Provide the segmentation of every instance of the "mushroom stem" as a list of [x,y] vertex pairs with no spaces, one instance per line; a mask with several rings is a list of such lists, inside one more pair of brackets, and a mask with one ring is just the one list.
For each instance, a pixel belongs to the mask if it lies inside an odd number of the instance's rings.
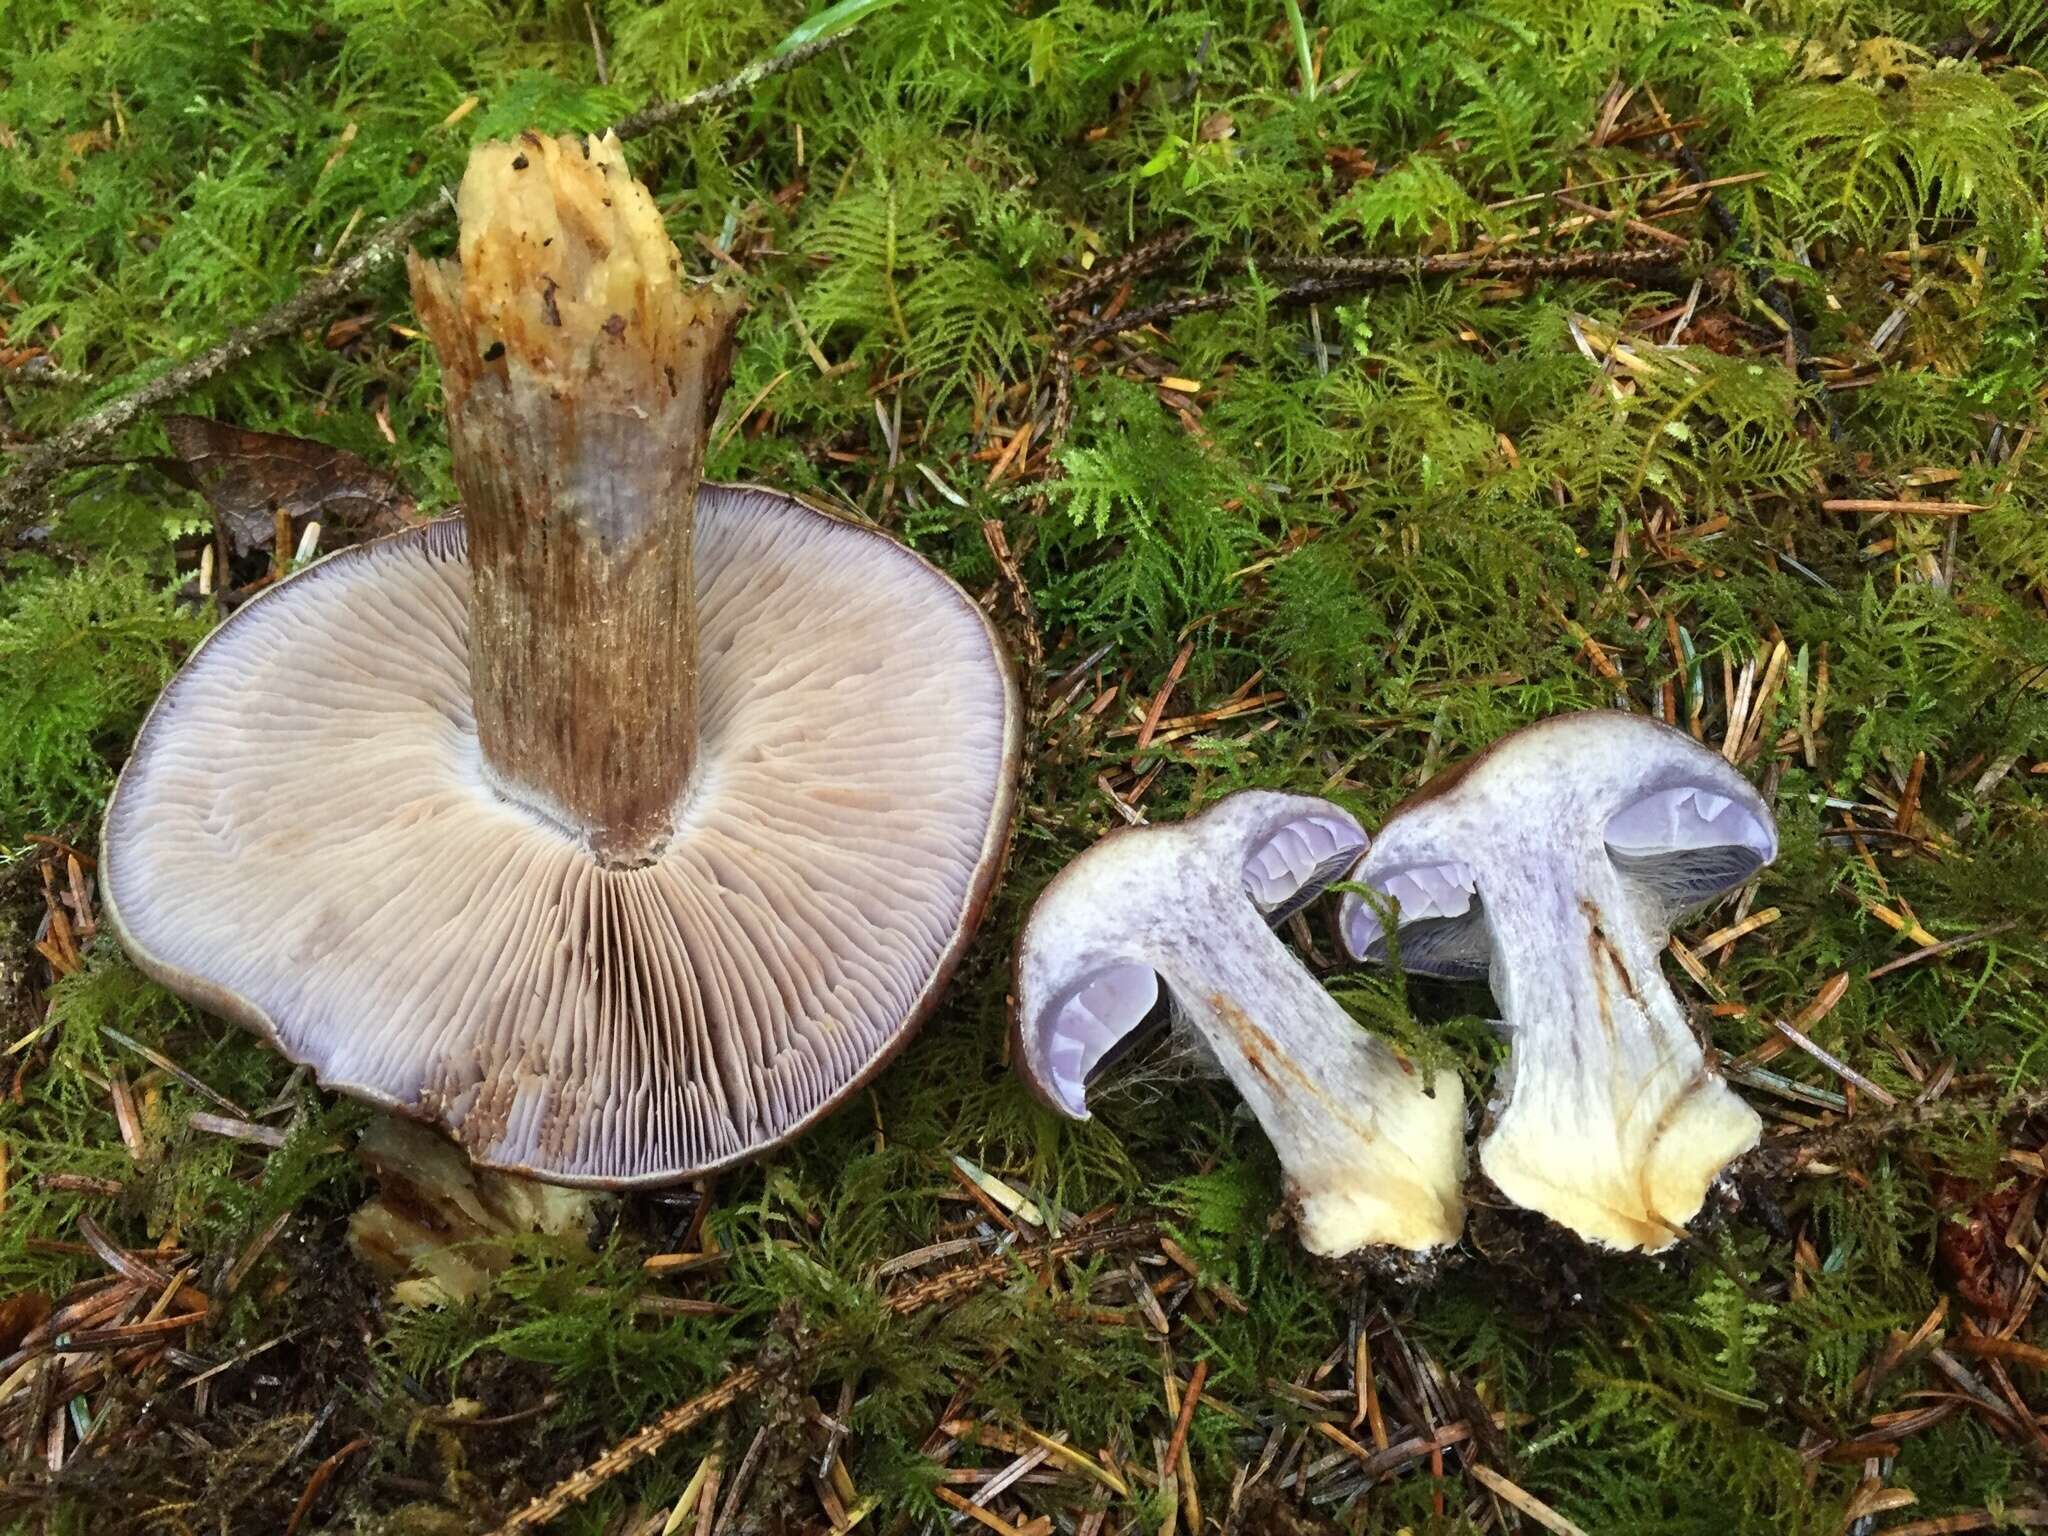
[[1206,942],[1183,947],[1160,969],[1178,1008],[1203,1038],[1264,1129],[1280,1158],[1299,1217],[1300,1241],[1312,1253],[1339,1257],[1376,1244],[1423,1251],[1456,1241],[1463,1225],[1463,1096],[1456,1074],[1444,1072],[1426,1089],[1422,1072],[1358,1025],[1298,961],[1248,902],[1218,902],[1201,913]]
[[1699,1212],[1710,1185],[1728,1163],[1757,1143],[1759,1117],[1713,1071],[1660,967],[1661,936],[1647,926],[1606,858],[1586,858],[1561,883],[1552,869],[1496,869],[1483,887],[1494,935],[1492,981],[1512,1042],[1496,1122],[1480,1146],[1481,1169],[1516,1204],[1545,1213],[1590,1239],[1622,1249],[1663,1250]]
[[693,517],[708,428],[726,384],[738,300],[720,290],[682,286],[679,258],[648,192],[630,177],[615,139],[550,139],[530,133],[474,151],[460,188],[458,263],[409,259],[415,305],[442,361],[451,456],[469,530],[471,683],[485,775],[502,795],[581,834],[606,865],[649,863],[666,843],[696,755],[697,677]]

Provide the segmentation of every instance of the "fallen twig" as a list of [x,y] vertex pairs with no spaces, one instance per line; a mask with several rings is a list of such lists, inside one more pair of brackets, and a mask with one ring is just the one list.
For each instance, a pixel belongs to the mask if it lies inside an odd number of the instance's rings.
[[348,1443],[320,1463],[311,1476],[286,1525],[284,1536],[293,1536],[322,1490],[331,1479],[345,1459],[370,1447],[373,1442],[367,1437],[360,1437]]
[[1799,318],[1789,295],[1753,252],[1737,217],[1712,188],[1728,183],[1711,177],[1702,159],[1650,93],[1678,166],[1691,183],[1705,191],[1707,214],[1721,234],[1729,256],[1754,270],[1758,279],[1757,296],[1783,326],[1790,345],[1795,375],[1815,392],[1830,440],[1841,438],[1841,421],[1831,396],[1825,388],[1812,349],[1810,333]]
[[8,531],[31,515],[53,480],[90,451],[149,412],[171,402],[338,305],[425,232],[452,212],[452,203],[439,188],[430,201],[385,224],[360,251],[255,320],[232,331],[216,346],[152,379],[21,454],[0,492],[0,531]]
[[[1480,277],[1497,279],[1556,278],[1632,273],[1674,266],[1673,253],[1664,249],[1619,248],[1532,255],[1502,255],[1461,251],[1425,257],[1371,257],[1318,259],[1315,275],[1273,291],[1272,302],[1283,304],[1311,303],[1352,293],[1367,287],[1408,279],[1439,277]],[[1181,316],[1227,308],[1249,296],[1242,290],[1231,289],[1184,296],[1126,312],[1083,328],[1074,339],[1076,347],[1105,336],[1136,330]]]
[[2017,919],[1998,923],[1973,933],[1926,946],[1893,959],[1869,972],[1866,980],[1873,980],[1928,959],[1979,943],[2013,929],[2019,924]]
[[1992,1077],[1957,1083],[1958,1091],[1936,1098],[1923,1097],[1883,1110],[1858,1116],[1764,1146],[1751,1155],[1762,1166],[1778,1166],[1786,1175],[1810,1169],[1817,1165],[1836,1165],[1866,1151],[1899,1132],[1977,1114],[1996,1114],[2002,1119],[2024,1119],[2048,1108],[2048,1089],[2015,1090],[2009,1082]]
[[851,28],[824,37],[814,38],[782,54],[769,55],[747,65],[727,79],[670,101],[653,103],[613,125],[611,131],[622,140],[630,140],[667,127],[689,115],[737,99],[768,79],[795,69],[823,52],[842,46],[850,36]]
[[[1670,249],[1625,248],[1525,255],[1466,251],[1426,256],[1345,257],[1224,257],[1215,262],[1221,268],[1261,265],[1314,274],[1272,292],[1270,302],[1284,305],[1311,304],[1386,283],[1437,277],[1485,277],[1505,280],[1631,274],[1675,266]],[[1072,420],[1073,353],[1094,341],[1190,315],[1227,308],[1251,296],[1243,289],[1228,289],[1183,296],[1101,318],[1057,339],[1047,362],[1053,383],[1048,425],[1040,440],[1049,448],[1058,448]],[[1186,243],[1186,232],[1176,231],[1146,243],[1054,296],[1047,305],[1054,315],[1128,274],[1161,264]]]
[[1192,228],[1182,227],[1147,240],[1114,259],[1097,265],[1066,288],[1047,299],[1046,307],[1055,320],[1072,307],[1095,294],[1114,287],[1125,279],[1149,271],[1174,257],[1192,236]]
[[1890,1528],[1884,1536],[1959,1536],[1964,1533],[2015,1527],[2035,1528],[2048,1526],[2048,1507],[2025,1507],[1994,1510],[1986,1509],[1918,1520]]

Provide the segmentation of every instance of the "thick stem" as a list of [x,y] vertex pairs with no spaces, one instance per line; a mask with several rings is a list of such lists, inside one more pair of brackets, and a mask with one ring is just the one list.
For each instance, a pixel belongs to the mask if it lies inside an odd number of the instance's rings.
[[1179,947],[1176,965],[1161,970],[1175,999],[1260,1122],[1282,1162],[1299,1215],[1301,1242],[1313,1253],[1337,1257],[1380,1244],[1420,1251],[1455,1242],[1463,1228],[1464,1122],[1462,1087],[1454,1072],[1440,1072],[1427,1090],[1421,1072],[1357,1025],[1269,929],[1241,893],[1234,891],[1203,913],[1200,941]]
[[726,382],[737,299],[712,288],[686,288],[651,196],[630,177],[615,139],[548,139],[532,133],[475,150],[459,191],[459,264],[409,259],[415,304],[442,360],[452,458],[469,530],[471,687],[486,773],[503,794],[583,835],[598,858],[615,865],[646,862],[661,850],[691,770],[696,738],[696,670],[692,522],[707,430]]
[[1602,853],[1584,854],[1560,870],[1553,852],[1543,866],[1490,870],[1481,877],[1493,938],[1492,982],[1513,1046],[1502,1080],[1503,1106],[1480,1151],[1482,1170],[1517,1204],[1541,1212],[1590,1240],[1625,1249],[1664,1249],[1698,1212],[1715,1177],[1759,1138],[1760,1119],[1711,1068],[1659,966],[1664,937]]

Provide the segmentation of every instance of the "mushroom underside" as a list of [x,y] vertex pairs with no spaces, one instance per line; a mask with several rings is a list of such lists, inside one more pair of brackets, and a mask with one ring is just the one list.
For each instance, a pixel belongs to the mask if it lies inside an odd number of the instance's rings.
[[886,537],[767,490],[704,485],[696,506],[701,748],[670,839],[651,864],[606,868],[574,833],[488,787],[469,694],[466,533],[454,519],[331,556],[245,607],[198,651],[152,712],[109,810],[105,839],[108,903],[131,954],[173,990],[260,1029],[328,1086],[445,1123],[478,1162],[572,1183],[658,1183],[727,1164],[789,1137],[877,1069],[926,1011],[964,945],[997,869],[1007,828],[1017,723],[1008,672],[981,612],[939,572]]

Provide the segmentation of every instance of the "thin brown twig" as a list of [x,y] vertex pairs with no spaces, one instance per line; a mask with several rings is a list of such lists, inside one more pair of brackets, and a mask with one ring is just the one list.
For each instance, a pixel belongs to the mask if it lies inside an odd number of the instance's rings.
[[[0,490],[0,533],[26,521],[42,503],[52,481],[114,435],[338,306],[387,264],[398,259],[416,239],[453,215],[452,188],[438,186],[422,203],[381,226],[355,254],[252,321],[237,328],[211,348],[149,380],[19,455]],[[691,114],[721,105],[845,42],[849,33],[843,32],[752,63],[728,79],[671,101],[655,103],[617,122],[610,130],[623,140],[644,136]]]
[[1610,250],[1588,249],[1541,252],[1509,251],[1503,242],[1475,249],[1427,256],[1353,256],[1266,254],[1230,254],[1217,257],[1211,266],[1218,271],[1244,271],[1255,267],[1263,272],[1334,279],[1361,278],[1373,281],[1397,280],[1411,276],[1476,275],[1500,277],[1603,274],[1618,264],[1625,271],[1639,264],[1651,267],[1678,264],[1678,259],[1666,250],[1661,263],[1653,259],[1655,248],[1626,246]]
[[2004,1527],[2036,1528],[2048,1525],[2048,1507],[2007,1508],[1997,1511],[1986,1509],[1917,1520],[1890,1528],[1885,1536],[1952,1536]]
[[346,1458],[370,1447],[372,1441],[367,1437],[361,1437],[347,1444],[320,1463],[311,1476],[285,1527],[284,1536],[293,1536],[321,1491],[334,1475]]
[[32,514],[53,479],[105,441],[150,412],[181,397],[269,344],[314,320],[349,297],[377,271],[454,210],[443,187],[428,202],[385,224],[357,253],[253,321],[230,332],[219,344],[159,375],[21,454],[0,491],[0,530],[8,530]]
[[798,68],[820,54],[843,46],[851,36],[850,28],[827,37],[812,39],[786,53],[757,59],[727,79],[673,100],[654,103],[617,122],[611,130],[620,140],[631,140],[667,127],[689,115],[735,100],[769,79]]
[[1161,1467],[1170,1475],[1178,1466],[1208,1372],[1208,1362],[1204,1360],[1196,1362],[1187,1384],[1182,1390],[1182,1400]]
[[[1425,257],[1317,258],[1316,275],[1273,291],[1270,301],[1282,304],[1304,304],[1341,296],[1382,283],[1430,277],[1482,277],[1500,280],[1628,274],[1674,266],[1673,254],[1665,249],[1626,248],[1602,251],[1578,251],[1544,255],[1497,255],[1457,252]],[[1107,336],[1132,331],[1187,315],[1226,308],[1250,296],[1242,289],[1231,289],[1184,296],[1129,311],[1081,329],[1074,341],[1077,346]]]
[[2011,930],[2019,924],[2017,919],[2001,922],[1969,934],[1926,946],[1893,959],[1869,972],[1865,980],[1873,980],[1928,959],[1972,945]]
[[1788,1170],[1804,1168],[1818,1162],[1836,1164],[1869,1150],[1896,1133],[1975,1114],[1996,1114],[2002,1119],[2024,1119],[2048,1109],[2048,1090],[2037,1088],[2017,1090],[2003,1080],[1985,1077],[1958,1084],[1958,1091],[1936,1099],[1923,1098],[1899,1104],[1896,1108],[1861,1115],[1767,1145],[1751,1155],[1762,1166],[1782,1166]]
[[[1222,270],[1256,264],[1277,270],[1308,272],[1310,276],[1272,292],[1271,302],[1288,305],[1312,303],[1344,296],[1381,283],[1434,277],[1553,278],[1640,273],[1678,265],[1672,250],[1628,248],[1525,255],[1456,252],[1424,257],[1350,257],[1222,256],[1213,264]],[[1230,289],[1183,296],[1101,319],[1058,337],[1047,362],[1052,378],[1051,408],[1041,441],[1047,449],[1057,449],[1071,422],[1075,352],[1093,342],[1193,314],[1226,308],[1250,296],[1242,289]],[[1055,316],[1112,281],[1159,264],[1186,242],[1186,232],[1176,231],[1142,245],[1050,299],[1047,306]]]
[[1000,518],[987,518],[981,523],[984,540],[997,567],[1003,590],[1009,601],[1016,624],[1016,637],[1024,664],[1023,686],[1028,710],[1035,719],[1042,708],[1041,692],[1044,682],[1044,647],[1037,609],[1018,559],[1009,542],[1006,528]]
[[1788,293],[1752,250],[1741,223],[1718,192],[1708,188],[1727,184],[1711,176],[1699,152],[1684,138],[1680,125],[1671,121],[1653,89],[1648,93],[1676,162],[1688,180],[1705,191],[1707,216],[1720,232],[1725,249],[1735,260],[1756,270],[1757,295],[1778,319],[1790,341],[1794,374],[1817,395],[1819,410],[1831,440],[1839,439],[1843,428],[1831,394],[1824,387],[1812,352],[1811,333],[1801,321]]
[[1182,227],[1167,232],[1141,243],[1113,260],[1097,265],[1067,287],[1057,292],[1046,301],[1047,310],[1056,318],[1095,294],[1114,287],[1128,277],[1134,277],[1163,264],[1177,254],[1192,236],[1192,228]]
[[1098,266],[1046,300],[1046,309],[1059,329],[1049,361],[1054,388],[1043,441],[1055,447],[1063,441],[1072,417],[1073,350],[1080,343],[1072,330],[1060,324],[1061,316],[1096,294],[1171,261],[1192,236],[1192,229],[1184,226],[1163,233]]

